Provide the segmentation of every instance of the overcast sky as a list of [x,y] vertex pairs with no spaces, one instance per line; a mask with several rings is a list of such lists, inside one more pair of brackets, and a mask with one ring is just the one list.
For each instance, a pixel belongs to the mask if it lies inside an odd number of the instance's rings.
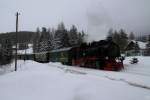
[[17,11],[20,12],[19,21],[19,31],[24,31],[26,30],[31,31],[35,31],[37,27],[56,27],[59,22],[63,21],[67,27],[68,28],[73,24],[75,24],[80,30],[84,30],[89,34],[90,40],[96,40],[104,38],[109,28],[119,29],[122,28],[128,31],[128,32],[132,31],[136,33],[150,33],[150,0],[0,0],[0,32],[6,32],[15,31],[15,14]]

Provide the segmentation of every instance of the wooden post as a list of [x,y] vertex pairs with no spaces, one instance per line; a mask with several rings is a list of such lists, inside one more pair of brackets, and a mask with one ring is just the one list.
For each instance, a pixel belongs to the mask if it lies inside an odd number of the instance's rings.
[[15,51],[15,71],[17,71],[17,48],[18,38],[17,34],[18,36],[18,17],[19,13],[17,11],[16,16],[16,37],[15,42],[16,46]]

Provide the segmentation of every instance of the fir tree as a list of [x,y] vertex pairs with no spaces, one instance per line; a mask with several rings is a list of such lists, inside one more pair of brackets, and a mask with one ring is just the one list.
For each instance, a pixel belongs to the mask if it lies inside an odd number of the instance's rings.
[[38,27],[37,30],[33,39],[33,51],[34,53],[39,52],[39,45],[40,33],[40,29]]
[[10,40],[11,39],[7,39],[3,40],[1,48],[0,62],[0,64],[9,64],[12,60],[12,56],[13,58],[12,53],[13,48],[12,50],[12,44]]
[[86,35],[84,31],[82,29],[82,32],[79,32],[78,35],[78,45],[80,45],[85,42],[85,39]]
[[149,34],[148,39],[146,46],[146,55],[150,56],[150,36]]
[[129,39],[132,40],[136,39],[135,38],[135,36],[133,32],[132,31],[129,35]]
[[116,31],[114,31],[113,36],[114,37],[112,37],[114,42],[117,44],[119,44],[120,38],[120,36],[118,32]]
[[41,36],[39,40],[39,52],[50,51],[51,49],[50,36],[50,35],[46,28],[44,27],[43,26]]
[[128,42],[128,38],[127,35],[123,29],[122,28],[119,32],[120,36],[119,46],[120,46],[121,51],[124,51],[125,47],[126,47]]
[[78,44],[79,36],[78,38],[78,33],[77,29],[75,25],[72,25],[72,26],[69,32],[69,42],[71,46],[77,46]]
[[114,32],[111,28],[108,33],[108,34],[107,38],[111,37],[114,42],[119,45],[121,51],[124,52],[126,45],[127,47],[128,41],[128,37],[126,33],[123,29],[119,29],[121,30],[119,32],[115,30]]
[[59,25],[58,23],[58,27],[55,33],[54,39],[55,45],[54,43],[54,48],[57,49],[71,46],[69,44],[69,38],[67,30],[66,31],[64,23],[60,23]]
[[107,38],[112,37],[113,37],[113,33],[114,34],[112,27],[111,29],[109,29],[108,33]]

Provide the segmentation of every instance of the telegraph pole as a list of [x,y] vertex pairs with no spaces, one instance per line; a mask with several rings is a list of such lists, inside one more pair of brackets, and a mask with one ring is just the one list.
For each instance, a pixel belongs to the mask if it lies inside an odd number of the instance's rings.
[[18,36],[17,37],[18,33],[18,19],[19,13],[17,11],[16,16],[16,37],[15,42],[16,46],[15,51],[15,71],[17,71],[17,48]]

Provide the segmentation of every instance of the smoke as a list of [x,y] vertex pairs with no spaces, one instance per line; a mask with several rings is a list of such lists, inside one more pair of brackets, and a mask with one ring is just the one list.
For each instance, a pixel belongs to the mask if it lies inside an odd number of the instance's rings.
[[99,1],[95,0],[93,1],[91,1],[88,7],[86,12],[87,22],[87,29],[88,33],[89,37],[88,35],[88,40],[89,42],[94,40],[95,41],[102,39],[104,39],[106,36],[108,31],[112,26],[112,21],[109,15],[106,10]]

